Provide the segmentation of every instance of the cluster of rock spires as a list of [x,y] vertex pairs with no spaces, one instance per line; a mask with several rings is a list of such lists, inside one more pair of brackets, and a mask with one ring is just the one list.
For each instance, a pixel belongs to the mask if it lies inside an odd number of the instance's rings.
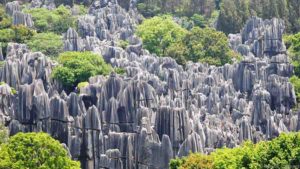
[[[208,153],[219,147],[235,147],[245,140],[257,141],[276,137],[280,132],[297,131],[300,127],[300,116],[292,113],[291,108],[297,103],[294,90],[288,79],[293,74],[293,67],[289,63],[282,37],[284,29],[284,22],[279,19],[265,20],[256,17],[250,18],[240,34],[229,35],[231,47],[242,55],[244,59],[238,63],[216,67],[205,64],[189,62],[185,68],[177,64],[174,59],[165,57],[158,57],[143,49],[141,40],[134,36],[134,28],[141,20],[132,0],[126,8],[118,4],[117,0],[96,0],[89,9],[89,14],[78,18],[78,30],[70,28],[64,36],[65,50],[77,51],[90,50],[100,54],[114,66],[121,67],[126,70],[126,75],[118,75],[114,73],[107,77],[103,76],[90,77],[89,85],[80,89],[80,93],[73,93],[67,94],[61,90],[59,83],[51,78],[51,71],[56,64],[40,52],[33,53],[23,44],[9,44],[3,65],[0,69],[0,81],[7,83],[0,86],[0,122],[4,123],[9,126],[11,136],[18,132],[44,131],[67,145],[73,159],[80,160],[83,169],[103,168],[118,169],[122,168],[127,169],[159,169],[168,168],[168,164],[171,158],[185,156],[191,151]],[[20,8],[13,2],[6,5],[7,13],[16,16],[16,22],[31,26],[29,21],[20,19]],[[130,44],[125,50],[117,46],[119,39],[128,40]],[[32,6],[45,3],[34,0]],[[18,94],[13,95],[12,88],[16,89]]]

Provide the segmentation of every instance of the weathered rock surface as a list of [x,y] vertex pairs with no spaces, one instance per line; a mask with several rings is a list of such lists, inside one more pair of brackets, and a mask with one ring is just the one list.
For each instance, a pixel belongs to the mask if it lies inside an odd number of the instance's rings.
[[[240,63],[228,64],[220,67],[210,66],[206,64],[188,62],[185,70],[171,58],[156,57],[142,48],[142,42],[134,36],[134,27],[140,19],[133,5],[125,9],[120,6],[116,0],[96,0],[89,10],[89,14],[78,19],[78,32],[71,28],[65,33],[65,50],[77,51],[90,50],[103,55],[106,61],[115,66],[125,68],[126,75],[117,75],[113,73],[106,77],[102,76],[90,77],[88,86],[80,89],[80,93],[73,93],[67,94],[61,91],[57,82],[51,78],[51,71],[56,64],[40,52],[34,53],[30,52],[25,45],[9,43],[3,67],[0,67],[0,80],[9,84],[0,86],[0,118],[0,122],[4,122],[9,126],[11,135],[18,132],[41,131],[48,132],[54,137],[67,145],[73,158],[80,161],[84,169],[108,168],[125,169],[168,168],[169,160],[177,156],[184,156],[191,152],[209,152],[216,148],[225,146],[233,147],[248,139],[255,141],[276,137],[281,132],[300,130],[300,120],[298,114],[293,114],[291,108],[295,105],[296,101],[294,90],[288,79],[292,75],[293,69],[285,52],[285,47],[282,41],[282,34],[284,27],[282,20],[274,19],[264,21],[258,18],[251,18],[240,34],[230,35],[230,41],[232,48],[241,53],[244,58]],[[117,46],[119,39],[128,40],[130,44],[125,50]],[[18,93],[14,95],[10,93],[10,86],[16,88]]]

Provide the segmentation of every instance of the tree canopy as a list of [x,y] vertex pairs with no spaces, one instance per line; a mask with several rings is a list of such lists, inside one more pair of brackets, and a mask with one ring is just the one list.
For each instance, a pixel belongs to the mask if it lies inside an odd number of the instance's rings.
[[69,156],[67,152],[59,142],[52,138],[46,133],[19,133],[11,137],[10,137],[8,142],[0,146],[0,169],[19,169],[23,168],[38,169],[80,169],[80,165],[79,162],[73,161]]
[[159,56],[169,56],[173,58],[180,64],[185,64],[185,62],[189,60],[195,62],[203,62],[218,66],[226,64],[231,62],[233,57],[237,57],[237,55],[230,49],[228,44],[228,40],[225,34],[216,30],[212,28],[203,28],[195,27],[189,31],[183,28],[178,24],[169,16],[163,16],[159,17],[157,16],[150,19],[146,19],[142,24],[138,26],[137,35],[140,36],[143,41],[144,47],[150,51],[151,53],[155,53]]
[[209,169],[238,169],[247,168],[251,169],[264,168],[278,168],[295,167],[299,167],[300,161],[300,133],[283,133],[278,137],[270,141],[262,141],[256,144],[254,144],[248,141],[239,147],[233,148],[234,149],[226,148],[218,149],[214,152],[209,155],[197,154],[192,154],[186,157],[180,159],[178,158],[171,161],[170,166],[171,169],[190,169],[194,168]]
[[144,20],[142,24],[138,26],[137,31],[137,35],[143,40],[143,44],[145,48],[149,50],[152,53],[154,53],[160,56],[165,56],[166,54],[167,49],[171,46],[179,42],[183,39],[187,32],[188,31],[184,29],[179,25],[173,21],[171,16],[163,16],[159,17],[157,16],[150,19],[148,19]]
[[106,64],[104,60],[100,55],[92,53],[93,52],[65,52],[60,54],[58,58],[58,62],[60,65],[54,68],[53,73],[53,77],[61,82],[66,88],[67,89],[72,90],[72,88],[76,87],[78,83],[88,81],[89,78],[96,75],[105,75],[109,74],[112,70],[112,67],[108,64]]
[[48,56],[58,56],[62,51],[63,53],[63,43],[62,38],[61,36],[51,32],[47,32],[49,33],[40,33],[36,34],[29,40],[27,42],[28,47],[33,51],[37,52],[38,51],[42,52],[43,53]]
[[55,10],[49,10],[45,8],[39,8],[25,9],[25,12],[31,14],[34,21],[34,25],[36,28],[38,32],[44,32],[49,31],[54,32],[58,34],[63,33],[65,33],[69,27],[74,27],[75,22],[75,18],[71,15],[71,10],[66,7],[62,5],[58,6],[60,7],[53,9]]

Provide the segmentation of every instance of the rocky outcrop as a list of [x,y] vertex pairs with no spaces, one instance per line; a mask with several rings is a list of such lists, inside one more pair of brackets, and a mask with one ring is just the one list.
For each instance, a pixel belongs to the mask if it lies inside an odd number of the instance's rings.
[[5,6],[6,13],[11,16],[12,16],[14,12],[19,11],[21,11],[21,9],[20,5],[18,1],[14,1],[12,2],[8,2]]
[[[108,76],[99,75],[89,79],[89,85],[82,87],[78,93],[65,93],[51,76],[52,69],[56,64],[40,52],[32,53],[25,45],[9,43],[3,67],[0,67],[0,80],[8,85],[0,85],[0,120],[9,126],[11,135],[19,132],[42,131],[47,132],[57,139],[66,144],[73,159],[79,160],[83,168],[89,169],[100,168],[122,168],[126,169],[157,168],[168,168],[168,164],[171,158],[184,156],[191,152],[199,152],[208,153],[219,147],[234,147],[246,140],[258,141],[275,137],[282,132],[299,130],[300,122],[298,114],[294,114],[291,109],[297,103],[294,90],[288,79],[293,74],[293,69],[285,52],[285,47],[282,41],[283,22],[277,19],[267,20],[252,17],[240,34],[230,35],[230,41],[231,47],[243,56],[243,61],[218,67],[205,64],[188,62],[185,69],[176,63],[174,59],[166,57],[158,57],[143,49],[141,40],[134,36],[134,27],[139,21],[139,16],[133,6],[122,8],[123,4],[116,1],[98,0],[89,8],[89,14],[78,19],[78,32],[71,28],[64,34],[65,50],[76,51],[82,51],[89,50],[102,55],[106,61],[111,63],[115,67],[122,67],[126,72],[123,76],[112,73]],[[125,49],[118,47],[119,39],[126,40],[130,43]],[[11,94],[11,86],[17,90],[17,94]]]
[[33,27],[34,25],[32,18],[30,14],[26,14],[22,12],[18,11],[14,11],[13,14],[13,24],[16,25],[23,25],[27,27]]

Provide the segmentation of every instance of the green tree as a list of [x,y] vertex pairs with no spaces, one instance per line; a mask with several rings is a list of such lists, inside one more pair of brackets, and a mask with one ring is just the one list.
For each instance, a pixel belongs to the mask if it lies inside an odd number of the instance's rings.
[[143,40],[143,44],[145,48],[149,50],[152,53],[154,53],[160,56],[165,56],[166,54],[167,49],[174,44],[175,44],[181,41],[188,31],[184,29],[179,25],[172,20],[172,17],[168,16],[164,16],[158,17],[157,16],[150,19],[146,19],[142,24],[138,26],[137,31],[137,35]]
[[0,29],[9,28],[11,26],[12,22],[12,18],[10,17],[6,14],[4,6],[0,4]]
[[267,169],[284,168],[294,166],[299,168],[300,160],[300,133],[282,133],[280,136],[270,141],[262,141],[256,144],[254,144],[249,141],[245,142],[240,146],[232,149],[228,148],[224,148],[218,149],[214,152],[209,155],[191,154],[187,157],[172,160],[170,164],[170,168],[179,169],[183,168],[188,169],[196,168],[225,169]]
[[191,19],[195,25],[196,26],[203,28],[205,28],[208,24],[208,22],[204,16],[198,14],[194,14],[191,18]]
[[51,32],[47,32],[49,33],[39,33],[35,35],[28,41],[27,40],[27,44],[32,51],[39,51],[43,53],[48,56],[58,56],[63,50],[63,45],[62,38],[61,36]]
[[1,145],[0,150],[0,169],[19,169],[23,168],[38,169],[79,169],[80,167],[79,162],[72,161],[67,152],[59,142],[55,140],[45,133],[19,133],[11,137],[7,143]]
[[60,81],[64,86],[67,91],[69,91],[73,89],[77,86],[78,83],[88,81],[89,78],[96,75],[105,75],[109,74],[112,70],[111,66],[108,64],[106,64],[102,57],[98,55],[91,52],[66,52],[61,54],[60,54],[58,58],[58,62],[60,63],[60,66],[55,67],[52,73],[53,77],[54,78]]
[[237,4],[235,0],[223,0],[222,4],[221,2],[220,12],[217,24],[217,29],[222,31],[227,34],[232,33],[238,33],[244,25],[242,18],[240,17],[243,17],[238,14],[242,13],[238,11],[238,9]]
[[69,27],[74,27],[75,22],[75,18],[71,15],[71,10],[66,7],[62,5],[57,8],[53,10],[49,10],[45,8],[40,8],[26,9],[25,12],[31,14],[34,21],[34,24],[37,29],[38,32],[44,32],[49,31],[54,32],[58,34],[66,32]]
[[223,65],[226,63],[230,63],[233,57],[235,57],[235,56],[233,52],[229,47],[228,42],[228,40],[225,34],[214,29],[208,28],[200,29],[202,28],[195,27],[190,31],[184,39],[183,42],[184,43],[186,47],[185,58],[192,61],[196,62],[201,61],[199,62],[204,62],[215,65]]

